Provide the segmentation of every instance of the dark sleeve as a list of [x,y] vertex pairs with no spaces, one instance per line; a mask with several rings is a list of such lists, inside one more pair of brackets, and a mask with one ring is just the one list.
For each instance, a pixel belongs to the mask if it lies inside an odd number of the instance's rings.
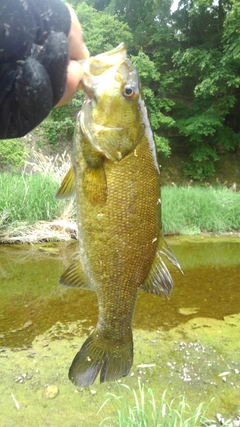
[[0,139],[20,137],[24,135],[40,124],[64,94],[67,75],[67,68],[69,57],[67,36],[69,32],[71,23],[70,13],[66,5],[60,0],[0,0]]
[[68,35],[70,28],[71,20],[69,11],[66,5],[60,0],[1,0],[0,15],[0,64],[17,60],[24,60],[29,56],[33,44],[42,45],[52,31],[58,32],[62,32]]

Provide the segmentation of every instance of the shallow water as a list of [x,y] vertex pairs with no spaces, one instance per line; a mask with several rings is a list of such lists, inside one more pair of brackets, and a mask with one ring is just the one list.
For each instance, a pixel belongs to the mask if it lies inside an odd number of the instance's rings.
[[[166,239],[177,256],[185,275],[170,267],[174,281],[174,289],[169,299],[139,292],[133,323],[135,350],[135,356],[132,374],[124,380],[127,384],[134,386],[139,375],[160,395],[166,387],[170,387],[171,395],[191,392],[192,400],[197,403],[219,394],[213,407],[219,413],[223,407],[225,413],[236,412],[240,406],[240,375],[236,375],[240,368],[239,318],[240,308],[240,238],[222,237],[176,237]],[[74,386],[67,380],[67,371],[72,359],[83,340],[83,338],[97,322],[97,300],[93,292],[61,287],[58,283],[61,273],[66,269],[77,250],[76,242],[55,244],[45,244],[32,246],[16,245],[0,245],[0,275],[1,279],[0,296],[1,305],[0,318],[0,368],[0,383],[5,397],[1,400],[7,408],[14,407],[14,400],[9,398],[10,394],[26,391],[32,411],[29,411],[24,392],[21,399],[25,402],[25,410],[21,415],[26,427],[31,425],[30,419],[40,407],[46,407],[45,419],[36,420],[35,427],[49,425],[53,427],[60,425],[57,413],[48,425],[49,404],[42,397],[44,387],[53,381],[60,384],[65,393],[72,393]],[[39,356],[40,371],[27,378],[32,349]],[[86,405],[95,399],[92,409],[95,413],[105,399],[89,395],[89,389],[81,392]],[[72,399],[68,404],[70,421],[65,426],[84,425],[76,421],[76,404]],[[153,362],[157,367],[140,375],[137,364]],[[232,373],[231,381],[222,382],[217,376],[225,371]],[[105,392],[114,385],[96,385],[96,389],[102,396],[101,390]],[[80,420],[85,420],[90,408],[82,407]],[[7,427],[11,426],[7,413],[1,411],[4,423]],[[21,378],[23,369],[26,375],[22,381],[15,381],[19,372]],[[57,397],[59,405],[64,405],[62,393]],[[54,354],[54,362],[47,358]],[[19,418],[19,409],[15,408]],[[18,384],[23,384],[21,391]],[[162,384],[158,384],[161,377]]]
[[[86,330],[91,326],[95,326],[97,319],[97,300],[94,292],[61,287],[58,283],[60,275],[70,263],[70,258],[74,256],[77,250],[77,244],[73,242],[54,244],[47,244],[31,246],[17,245],[0,245],[0,273],[1,277],[0,298],[1,303],[0,326],[0,344],[9,347],[18,347],[31,344],[34,337],[47,330],[58,321],[65,322],[80,320],[85,320]],[[240,312],[240,238],[205,238],[201,237],[187,238],[176,237],[168,240],[178,259],[184,272],[184,277],[180,272],[169,266],[174,280],[174,288],[169,299],[139,292],[134,318],[133,327],[149,330],[153,330],[159,327],[170,329],[194,317],[206,317],[221,319],[228,315]],[[185,308],[193,309],[194,313],[186,312]]]

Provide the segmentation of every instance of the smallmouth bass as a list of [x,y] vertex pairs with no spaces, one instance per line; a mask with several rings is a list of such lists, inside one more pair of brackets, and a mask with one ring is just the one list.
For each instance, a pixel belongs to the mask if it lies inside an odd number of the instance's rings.
[[72,362],[69,372],[69,379],[78,386],[90,386],[100,372],[100,382],[117,379],[128,374],[133,362],[133,352],[132,321],[136,299],[139,289],[160,295],[163,291],[167,296],[172,288],[172,278],[162,258],[163,255],[181,270],[176,258],[162,237],[161,219],[160,176],[154,140],[142,95],[138,75],[129,58],[124,44],[120,44],[116,49],[85,60],[83,64],[85,73],[82,81],[86,97],[76,122],[73,164],[62,183],[55,198],[64,198],[75,193],[77,204],[77,218],[79,245],[79,259],[70,266],[60,278],[60,284],[96,291],[98,301],[99,314],[96,328],[86,340]]

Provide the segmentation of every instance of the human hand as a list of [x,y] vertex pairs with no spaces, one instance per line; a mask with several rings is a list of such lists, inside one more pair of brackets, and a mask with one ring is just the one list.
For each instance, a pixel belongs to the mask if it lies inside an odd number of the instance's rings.
[[[14,38],[11,47],[7,35],[0,40],[0,56],[0,138],[12,138],[23,136],[38,125],[49,113],[56,104],[61,105],[69,101],[80,86],[82,74],[81,66],[77,61],[90,55],[83,43],[81,26],[73,10],[68,6],[71,18],[69,33],[64,26],[67,36],[61,31],[65,19],[60,20],[56,11],[53,20],[51,15],[47,16],[45,22],[37,22],[24,15],[26,25],[22,30],[12,24]],[[49,21],[51,21],[46,35],[45,29]],[[66,6],[59,2],[66,12]],[[67,22],[69,16],[65,13]],[[16,28],[20,32],[16,34]]]
[[82,31],[81,26],[75,13],[71,7],[68,4],[67,6],[70,12],[71,18],[71,26],[70,31],[68,36],[69,50],[69,58],[70,58],[67,70],[67,78],[65,92],[63,96],[57,104],[56,107],[63,105],[68,102],[72,99],[77,89],[82,89],[81,84],[82,72],[82,68],[78,61],[85,58],[89,57],[89,52],[86,46],[83,42]]

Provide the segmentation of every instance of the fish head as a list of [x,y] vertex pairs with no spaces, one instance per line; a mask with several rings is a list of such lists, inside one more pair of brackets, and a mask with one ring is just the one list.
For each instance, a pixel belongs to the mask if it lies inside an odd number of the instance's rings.
[[144,123],[142,117],[142,110],[140,105],[142,101],[141,88],[137,72],[127,55],[126,46],[122,43],[116,48],[108,52],[86,59],[83,65],[84,73],[82,83],[86,96],[79,116],[81,131],[93,147],[99,152],[112,161],[120,160],[135,149],[139,142],[144,132]]

